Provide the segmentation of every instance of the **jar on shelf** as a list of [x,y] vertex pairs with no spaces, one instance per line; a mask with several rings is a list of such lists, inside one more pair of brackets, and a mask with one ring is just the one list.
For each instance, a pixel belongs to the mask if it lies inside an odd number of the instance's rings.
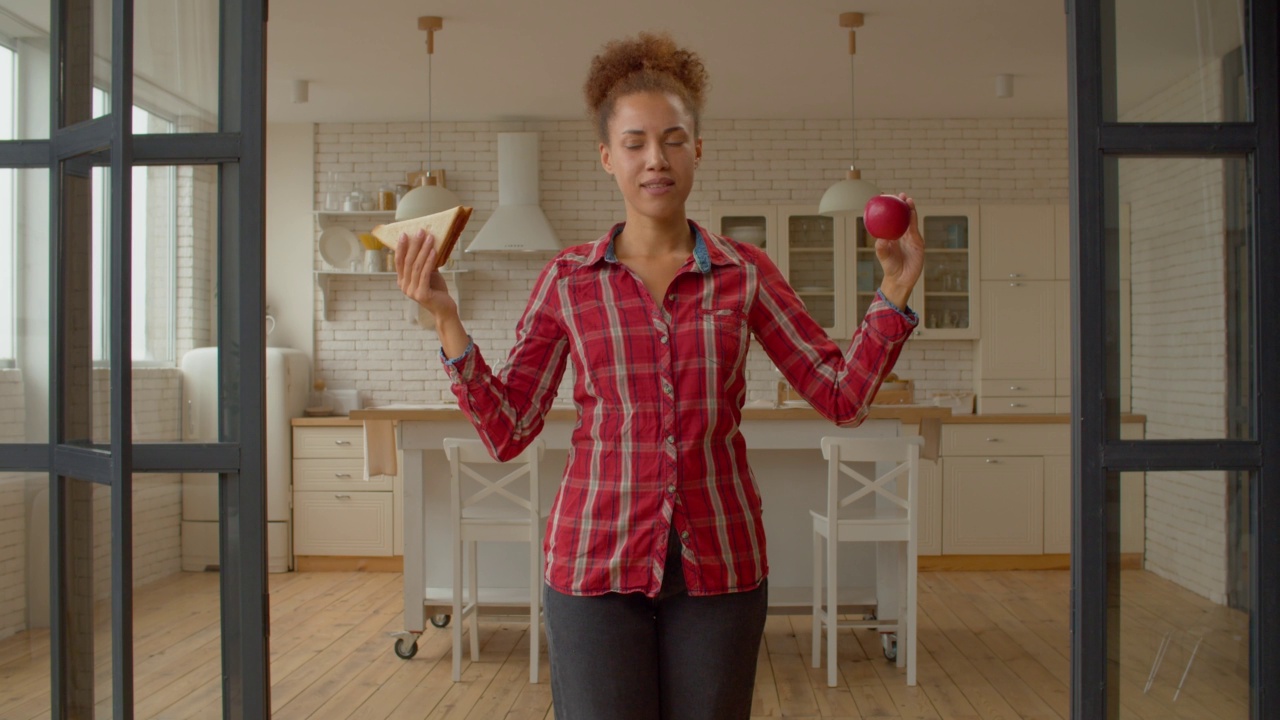
[[377,209],[380,211],[395,211],[397,204],[396,188],[390,184],[384,184],[379,189],[377,193]]

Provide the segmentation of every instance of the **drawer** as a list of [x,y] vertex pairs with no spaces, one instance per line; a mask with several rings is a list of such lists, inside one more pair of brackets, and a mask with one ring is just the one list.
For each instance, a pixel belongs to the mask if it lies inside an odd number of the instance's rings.
[[943,424],[942,431],[942,457],[959,456],[980,457],[1003,456],[1035,456],[1068,454],[1070,449],[1070,427],[1067,423],[1055,424]]
[[362,459],[341,458],[337,459],[298,458],[293,461],[293,482],[295,491],[392,491],[393,477],[384,475],[371,477],[369,481],[364,480],[364,464]]
[[995,397],[979,396],[978,401],[978,413],[983,414],[1054,414],[1057,408],[1056,400],[1053,396],[1041,397]]
[[293,458],[364,458],[363,427],[303,427],[294,429]]
[[394,525],[392,492],[311,492],[294,493],[294,552],[298,555],[328,555],[391,556]]
[[1050,379],[1025,379],[1021,380],[1011,379],[983,379],[978,393],[983,396],[994,397],[1018,397],[1051,396],[1055,395],[1055,381]]

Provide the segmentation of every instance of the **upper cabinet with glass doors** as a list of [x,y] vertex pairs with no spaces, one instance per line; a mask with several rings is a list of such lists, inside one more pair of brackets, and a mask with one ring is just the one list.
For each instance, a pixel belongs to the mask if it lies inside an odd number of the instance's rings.
[[846,225],[843,220],[819,215],[815,206],[767,205],[720,206],[713,209],[711,229],[719,234],[763,248],[790,283],[816,321],[833,337],[849,337],[858,318],[851,317],[851,273],[847,249]]
[[[979,211],[977,206],[926,206],[918,208],[920,229],[925,241],[925,255],[923,272],[912,295],[911,304],[921,321],[912,338],[936,340],[951,339],[975,339],[979,337],[979,240],[981,233],[979,225]],[[874,242],[869,245],[869,257],[874,261]],[[860,260],[863,251],[860,237]]]

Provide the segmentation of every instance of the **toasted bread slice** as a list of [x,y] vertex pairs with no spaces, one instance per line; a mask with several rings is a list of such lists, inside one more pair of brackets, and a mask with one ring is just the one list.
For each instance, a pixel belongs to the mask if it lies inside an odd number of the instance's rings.
[[437,240],[436,267],[444,266],[471,216],[473,208],[466,206],[457,206],[452,209],[429,215],[376,226],[371,232],[378,240],[391,249],[395,249],[402,233],[414,237],[419,230],[425,230]]

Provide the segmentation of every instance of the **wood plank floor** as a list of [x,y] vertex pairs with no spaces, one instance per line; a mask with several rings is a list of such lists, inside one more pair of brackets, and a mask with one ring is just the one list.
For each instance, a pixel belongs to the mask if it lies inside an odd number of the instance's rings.
[[[876,633],[841,631],[838,686],[827,688],[825,669],[810,668],[810,622],[807,616],[770,616],[759,656],[753,718],[910,718],[946,720],[1067,718],[1069,704],[1068,573],[1061,571],[933,572],[921,574],[919,686],[906,688],[904,672],[884,660]],[[528,684],[528,623],[482,622],[480,662],[464,661],[462,683],[450,682],[450,632],[429,627],[413,660],[396,658],[388,633],[401,628],[400,574],[315,572],[271,576],[273,717],[287,719],[471,718],[480,720],[553,718],[545,652],[540,660],[542,683]],[[1208,602],[1145,571],[1125,571],[1122,581],[1121,709],[1125,718],[1248,718],[1247,616]],[[135,602],[136,718],[221,718],[217,575],[179,574],[139,590]],[[0,641],[0,719],[49,718],[49,633],[33,630]],[[110,717],[110,640],[104,605],[95,648],[99,717]],[[1163,661],[1148,692],[1142,692],[1165,635],[1170,637]],[[1187,661],[1193,664],[1175,700]]]

